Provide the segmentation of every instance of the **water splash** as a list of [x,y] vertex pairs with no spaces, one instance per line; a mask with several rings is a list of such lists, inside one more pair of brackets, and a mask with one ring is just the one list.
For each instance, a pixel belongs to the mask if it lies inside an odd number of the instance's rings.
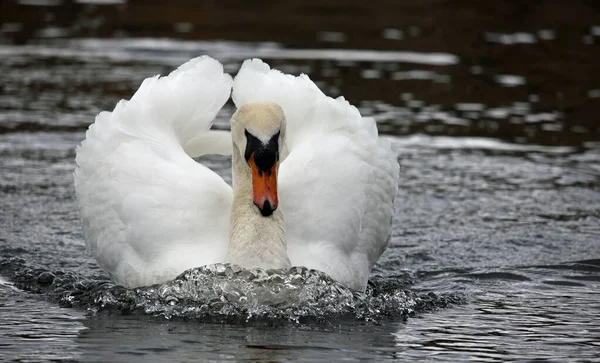
[[406,288],[411,282],[393,278],[379,279],[371,282],[365,293],[353,291],[338,283],[322,272],[301,267],[284,270],[243,269],[238,266],[229,264],[215,264],[187,270],[172,281],[147,287],[129,289],[114,285],[102,277],[83,277],[73,273],[58,271],[54,272],[28,266],[23,259],[14,258],[0,262],[0,271],[10,279],[17,288],[38,294],[47,299],[58,302],[61,306],[86,308],[94,314],[138,314],[171,319],[195,319],[206,322],[227,322],[234,323],[291,321],[297,323],[330,322],[334,319],[352,318],[376,323],[387,318],[405,318],[418,312],[427,311],[463,302],[465,298],[462,294],[419,294]]

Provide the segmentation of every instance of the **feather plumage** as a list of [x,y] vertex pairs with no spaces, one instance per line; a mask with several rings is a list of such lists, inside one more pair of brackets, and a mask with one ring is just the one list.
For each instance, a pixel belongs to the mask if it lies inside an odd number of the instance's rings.
[[[225,261],[229,236],[232,189],[216,174],[190,157],[213,153],[227,153],[232,146],[227,134],[210,130],[214,117],[229,97],[232,81],[216,60],[206,57],[190,60],[166,77],[147,78],[130,101],[121,101],[112,112],[101,112],[86,134],[86,139],[77,150],[75,182],[87,247],[116,282],[131,287],[167,281],[188,268]],[[238,107],[249,102],[270,101],[281,105],[287,121],[286,141],[278,176],[280,207],[283,214],[288,255],[293,265],[301,265],[323,271],[351,288],[364,291],[371,268],[386,247],[390,232],[394,198],[398,180],[398,162],[388,143],[379,138],[374,119],[361,117],[358,110],[341,97],[336,99],[325,96],[306,75],[296,77],[273,70],[264,62],[255,59],[245,61],[233,84],[233,99]]]

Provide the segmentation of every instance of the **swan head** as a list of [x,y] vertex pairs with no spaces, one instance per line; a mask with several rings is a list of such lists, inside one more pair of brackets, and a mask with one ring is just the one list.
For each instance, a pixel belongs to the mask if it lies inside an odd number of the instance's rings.
[[239,154],[243,156],[247,166],[251,171],[253,202],[260,211],[264,217],[271,216],[278,206],[277,181],[277,173],[279,165],[279,160],[285,136],[285,117],[282,109],[278,104],[271,102],[255,102],[242,105],[231,118],[231,129],[234,146],[238,148]]

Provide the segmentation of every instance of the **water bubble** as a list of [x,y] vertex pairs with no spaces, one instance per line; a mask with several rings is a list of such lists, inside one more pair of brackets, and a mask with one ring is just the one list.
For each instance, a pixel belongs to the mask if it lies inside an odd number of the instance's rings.
[[40,273],[37,278],[37,282],[41,284],[50,284],[54,281],[55,277],[55,275],[48,271],[47,271]]

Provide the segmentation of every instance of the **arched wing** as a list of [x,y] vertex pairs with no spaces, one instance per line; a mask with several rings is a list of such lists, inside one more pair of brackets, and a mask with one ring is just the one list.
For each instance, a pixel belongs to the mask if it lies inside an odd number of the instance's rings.
[[77,150],[75,182],[86,244],[99,263],[117,282],[129,287],[158,283],[172,278],[187,268],[222,261],[226,253],[232,192],[223,179],[206,167],[194,161],[185,151],[186,145],[200,135],[208,133],[215,116],[230,95],[231,77],[224,73],[221,65],[210,57],[192,59],[166,77],[147,78],[130,101],[121,101],[112,112],[101,112],[90,127],[82,144]]
[[357,109],[342,98],[335,99],[325,96],[307,76],[294,77],[269,68],[264,62],[255,59],[244,63],[234,82],[233,99],[238,107],[244,103],[258,101],[274,101],[283,107],[287,123],[286,145],[289,153],[281,163],[279,174],[280,207],[284,216],[289,257],[293,264],[321,270],[354,289],[364,290],[371,268],[386,247],[391,230],[394,197],[398,181],[398,162],[387,141],[379,139],[374,119],[361,117]]

